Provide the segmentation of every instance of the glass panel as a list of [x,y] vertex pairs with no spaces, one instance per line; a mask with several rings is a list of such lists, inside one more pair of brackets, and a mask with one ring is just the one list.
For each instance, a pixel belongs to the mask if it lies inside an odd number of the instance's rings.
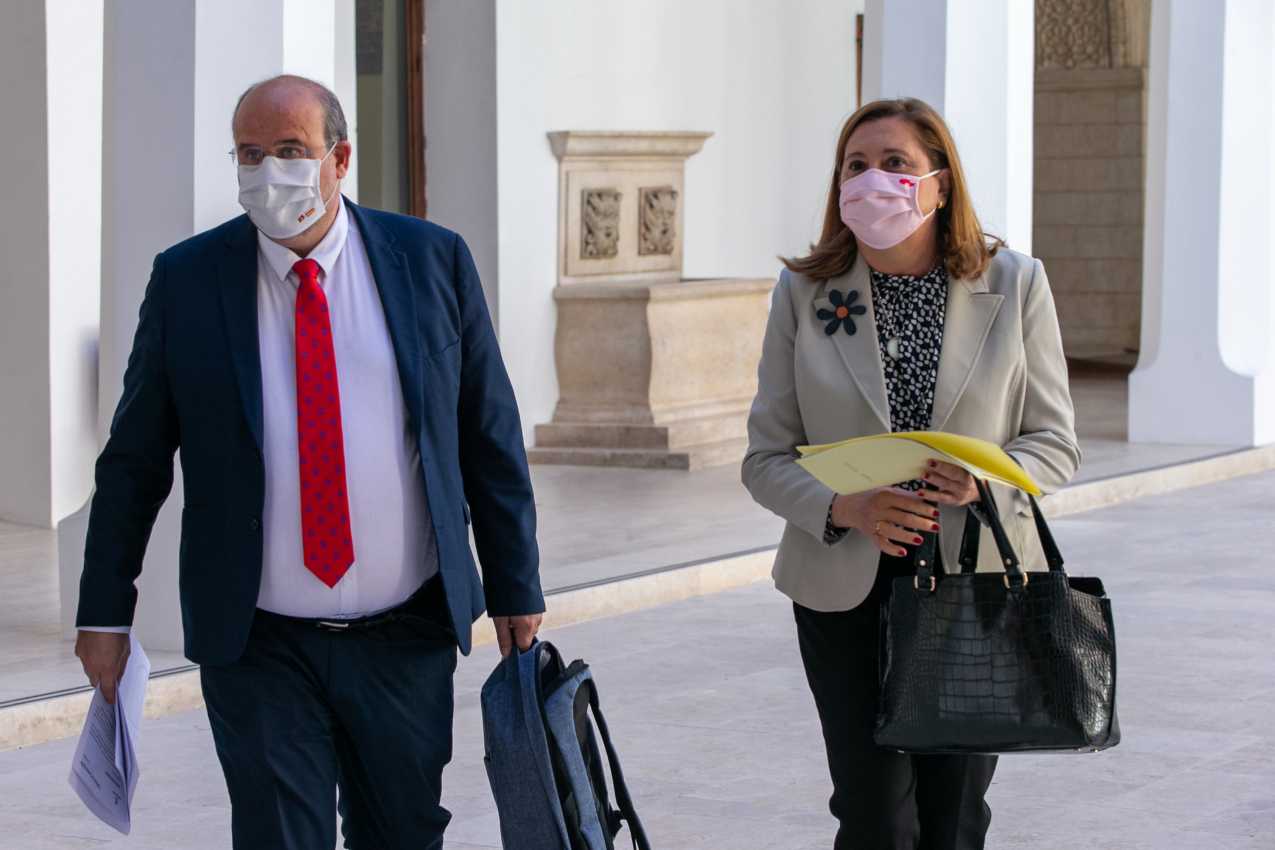
[[358,144],[355,153],[358,159],[358,189],[360,203],[375,208],[406,214],[411,212],[410,171],[408,163],[407,63],[405,56],[405,0],[356,0],[356,51]]

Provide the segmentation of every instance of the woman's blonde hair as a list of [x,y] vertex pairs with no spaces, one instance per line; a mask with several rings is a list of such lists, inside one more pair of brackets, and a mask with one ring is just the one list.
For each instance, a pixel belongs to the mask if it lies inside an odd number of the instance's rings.
[[965,177],[953,137],[941,116],[925,102],[911,98],[874,101],[860,108],[847,120],[839,135],[821,236],[805,257],[781,258],[786,268],[815,280],[825,280],[844,274],[853,266],[858,252],[856,239],[840,217],[840,171],[849,138],[864,123],[892,117],[902,118],[912,126],[934,169],[947,169],[950,174],[950,189],[945,206],[936,212],[941,255],[949,275],[956,280],[974,278],[983,273],[1003,241],[984,233],[971,202]]

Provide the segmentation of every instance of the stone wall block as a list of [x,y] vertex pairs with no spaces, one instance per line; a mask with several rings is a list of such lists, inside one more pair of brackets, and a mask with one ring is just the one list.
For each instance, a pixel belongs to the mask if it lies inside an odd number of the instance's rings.
[[1136,124],[1140,125],[1145,122],[1145,101],[1142,93],[1137,91],[1131,92],[1120,92],[1117,99],[1117,120],[1121,125]]
[[1036,225],[1033,232],[1033,248],[1035,255],[1042,258],[1049,257],[1064,257],[1073,256],[1077,249],[1076,244],[1077,230],[1076,226],[1062,225],[1054,225],[1046,226]]
[[1082,258],[1131,260],[1141,259],[1143,235],[1141,228],[1136,226],[1120,225],[1100,227],[1080,227],[1076,229],[1074,256]]
[[1068,125],[1042,123],[1038,121],[1035,139],[1035,155],[1040,158],[1117,157],[1131,155],[1124,152],[1121,145],[1121,127],[1114,125],[1090,125],[1086,124]]
[[1101,192],[1127,189],[1140,190],[1142,183],[1142,164],[1138,159],[1070,158],[1066,159],[1038,159],[1036,165],[1036,190],[1042,192],[1096,191]]
[[1115,128],[1117,135],[1117,155],[1125,157],[1136,157],[1141,158],[1145,156],[1145,128],[1143,124],[1123,124]]
[[1042,225],[1118,225],[1134,223],[1141,218],[1141,196],[1138,192],[1130,200],[1130,193],[1120,192],[1098,192],[1060,191],[1038,193],[1036,197],[1036,221]]
[[1059,93],[1057,113],[1056,117],[1057,123],[1068,124],[1113,124],[1118,122],[1118,98],[1115,91],[1087,90],[1074,92]]

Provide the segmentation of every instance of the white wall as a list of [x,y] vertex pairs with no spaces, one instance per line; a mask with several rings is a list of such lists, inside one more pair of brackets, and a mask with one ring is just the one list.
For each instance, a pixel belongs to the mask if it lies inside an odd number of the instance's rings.
[[985,230],[1005,239],[1014,250],[1032,254],[1034,118],[1034,6],[1021,0],[948,0],[948,65],[944,112],[959,146],[976,209]]
[[11,129],[7,146],[9,160],[5,176],[5,202],[0,208],[0,292],[5,307],[0,313],[0,399],[0,435],[0,518],[46,525],[51,504],[49,403],[48,290],[49,265],[47,204],[48,144],[45,25],[43,4],[25,3],[8,10],[0,35],[0,81],[23,80],[25,85],[0,85],[0,112]]
[[100,299],[102,160],[103,0],[54,0],[48,3],[49,191],[49,301],[49,380],[52,440],[51,471],[52,488],[50,525],[78,509],[91,492],[94,461],[97,453],[97,369]]
[[[1272,194],[1254,190],[1260,186],[1269,186],[1275,173],[1271,160],[1275,152],[1275,124],[1269,92],[1274,79],[1272,51],[1275,11],[1269,0],[1229,0],[1226,18],[1225,48],[1222,71],[1225,82],[1221,105],[1223,128],[1219,160],[1220,170],[1219,271],[1218,336],[1223,363],[1238,374],[1257,375],[1270,362],[1272,343],[1271,305],[1275,298],[1275,271],[1268,251],[1254,250],[1254,246],[1269,245],[1274,223]],[[1245,155],[1256,149],[1260,155]]]
[[[649,0],[638,4],[616,0],[557,0],[533,4],[505,1],[461,5],[461,0],[435,0],[430,6],[427,94],[431,218],[457,228],[475,248],[499,317],[500,336],[527,430],[550,419],[557,399],[553,341],[556,313],[552,293],[556,283],[557,166],[545,134],[558,130],[706,130],[716,134],[687,165],[685,273],[688,277],[776,276],[779,255],[800,252],[818,235],[838,130],[854,104],[854,1],[807,0],[797,15],[785,0],[695,0]],[[495,198],[491,181],[492,73],[486,43],[494,54]],[[470,63],[455,66],[440,60],[461,53],[461,35]],[[494,43],[486,40],[489,10],[494,20]]]
[[[355,32],[356,25],[355,0],[335,0],[334,10],[335,18],[335,60],[333,72],[333,90],[342,104],[347,123],[349,140],[357,151],[359,143],[357,115],[358,115]],[[347,175],[342,184],[342,192],[354,202],[358,203],[358,155],[351,158]]]
[[[122,379],[153,257],[171,245],[240,214],[235,166],[230,159],[232,109],[248,85],[281,72],[298,73],[335,85],[339,50],[334,32],[339,12],[334,0],[133,0],[108,4],[105,29],[104,82],[101,354],[99,376],[99,428],[104,438],[122,389]],[[136,626],[140,641],[157,649],[181,649],[176,573],[182,486],[179,464],[172,494],[158,516],[145,558]],[[87,520],[87,505],[59,525],[59,553],[64,626],[72,622],[77,602]]]
[[95,444],[96,395],[95,389],[100,233],[102,45],[102,0],[50,0],[19,4],[7,10],[0,38],[0,112],[6,120],[8,163],[4,204],[0,208],[0,367],[0,435],[0,517],[47,527],[76,509],[89,493]]
[[978,215],[985,230],[1006,240],[1012,249],[1032,253],[1034,55],[1034,5],[1026,0],[866,0],[863,99],[913,97],[925,101],[943,115],[955,139]]
[[1269,45],[1275,30],[1275,9],[1264,0],[1234,0],[1207,6],[1188,0],[1159,0],[1153,5],[1149,86],[1145,256],[1142,349],[1137,369],[1130,375],[1129,432],[1130,441],[1261,446],[1275,441],[1275,269],[1270,247],[1275,226],[1275,201],[1267,188],[1275,185],[1269,154],[1275,146],[1274,69]]

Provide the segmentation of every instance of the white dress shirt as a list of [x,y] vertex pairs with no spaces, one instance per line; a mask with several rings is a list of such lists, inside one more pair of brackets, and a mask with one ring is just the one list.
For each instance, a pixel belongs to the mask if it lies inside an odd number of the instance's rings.
[[[321,268],[320,283],[328,302],[339,388],[350,517],[355,561],[339,582],[330,589],[304,566],[301,524],[295,368],[295,309],[299,280],[291,268],[301,257],[258,232],[257,297],[263,408],[263,449],[265,464],[265,499],[263,521],[263,562],[258,608],[294,617],[346,619],[378,613],[399,605],[438,571],[438,559],[416,435],[411,433],[390,333],[366,249],[357,227],[352,227],[343,200],[330,231],[309,255]],[[90,631],[127,632],[127,627],[83,627]]]
[[362,238],[342,202],[330,231],[308,256],[321,266],[320,283],[328,302],[339,387],[354,563],[334,588],[329,588],[305,567],[303,559],[298,459],[295,354],[295,309],[299,280],[291,268],[301,257],[258,232],[258,313],[263,402],[263,447],[266,479],[263,524],[263,566],[258,608],[295,617],[352,618],[376,613],[399,605],[438,570],[438,560],[416,435],[409,428],[406,406],[385,313]]

